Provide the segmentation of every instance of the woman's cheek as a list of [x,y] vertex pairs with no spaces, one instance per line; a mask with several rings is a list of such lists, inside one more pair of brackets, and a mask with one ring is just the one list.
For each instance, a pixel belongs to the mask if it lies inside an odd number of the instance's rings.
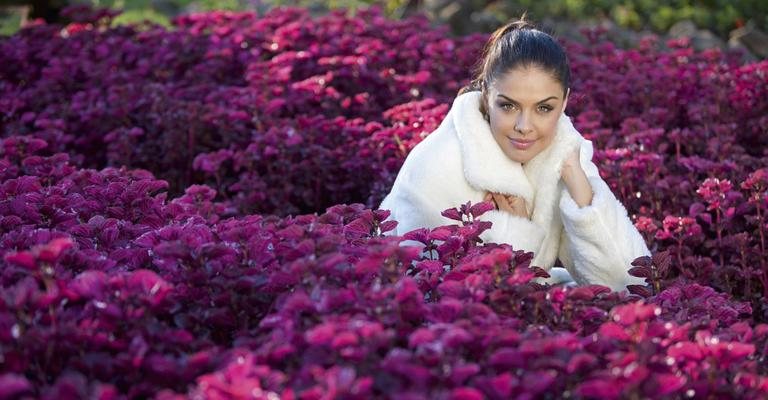
[[514,122],[512,117],[505,115],[500,111],[496,110],[491,117],[492,126],[493,130],[499,134],[505,134],[505,132],[511,131],[514,126]]

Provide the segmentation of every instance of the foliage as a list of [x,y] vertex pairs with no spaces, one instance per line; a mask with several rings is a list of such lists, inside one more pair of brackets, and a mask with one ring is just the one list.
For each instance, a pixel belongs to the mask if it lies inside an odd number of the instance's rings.
[[[517,17],[525,10],[536,20],[552,17],[573,21],[579,21],[600,18],[608,18],[621,26],[636,30],[649,29],[659,32],[665,32],[675,23],[682,20],[692,20],[699,28],[711,30],[723,38],[727,39],[730,31],[751,20],[761,29],[768,30],[768,3],[758,0],[738,0],[734,1],[724,0],[705,1],[689,0],[660,1],[636,0],[579,0],[559,1],[519,0],[512,2],[507,2],[500,6],[494,6],[493,15],[501,22],[505,22],[510,18]],[[480,2],[484,5],[491,2]]]
[[[738,56],[714,51],[695,53],[680,40],[663,52],[651,37],[636,49],[618,50],[597,31],[585,31],[589,45],[566,42],[575,80],[568,110],[580,132],[595,144],[595,161],[654,252],[626,267],[648,283],[617,294],[601,286],[568,287],[540,285],[544,271],[530,264],[533,254],[478,240],[487,225],[476,219],[488,204],[465,204],[444,212],[456,224],[391,236],[387,210],[375,210],[409,151],[438,126],[477,57],[485,35],[449,39],[444,28],[430,28],[426,19],[388,20],[374,7],[351,17],[340,11],[315,19],[300,9],[282,8],[266,14],[217,12],[178,17],[173,31],[155,25],[111,27],[112,12],[96,10],[67,26],[34,25],[0,42],[0,124],[0,398],[305,398],[544,398],[551,394],[581,398],[764,398],[768,392],[768,331],[766,241],[768,199],[766,62],[743,65]],[[407,239],[424,246],[400,246]]]

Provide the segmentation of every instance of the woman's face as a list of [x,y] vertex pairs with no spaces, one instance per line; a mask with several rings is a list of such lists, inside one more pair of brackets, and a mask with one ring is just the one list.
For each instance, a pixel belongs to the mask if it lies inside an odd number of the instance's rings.
[[530,160],[550,145],[556,133],[558,121],[566,106],[567,99],[562,86],[550,73],[536,66],[514,68],[505,73],[489,86],[487,111],[488,109],[490,128],[495,140],[506,155],[512,160],[523,164]]

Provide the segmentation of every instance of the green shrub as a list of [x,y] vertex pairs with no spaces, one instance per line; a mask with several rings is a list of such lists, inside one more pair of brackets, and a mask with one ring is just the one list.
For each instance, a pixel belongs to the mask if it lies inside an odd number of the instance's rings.
[[709,29],[725,38],[731,30],[751,19],[761,29],[768,29],[768,2],[761,0],[674,0],[668,1],[642,0],[520,0],[508,2],[502,13],[497,14],[501,22],[527,11],[536,21],[548,17],[577,20],[609,18],[621,26],[636,29],[648,28],[657,31],[666,31],[676,22],[687,19],[691,20],[700,28]]

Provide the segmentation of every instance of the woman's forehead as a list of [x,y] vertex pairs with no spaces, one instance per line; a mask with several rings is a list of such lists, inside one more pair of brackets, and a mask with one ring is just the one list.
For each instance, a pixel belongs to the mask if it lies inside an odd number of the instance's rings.
[[491,84],[491,94],[494,98],[498,95],[502,95],[510,99],[520,102],[538,102],[551,97],[558,99],[562,99],[563,91],[562,85],[549,72],[537,67],[527,67],[523,68],[515,68],[503,74]]

